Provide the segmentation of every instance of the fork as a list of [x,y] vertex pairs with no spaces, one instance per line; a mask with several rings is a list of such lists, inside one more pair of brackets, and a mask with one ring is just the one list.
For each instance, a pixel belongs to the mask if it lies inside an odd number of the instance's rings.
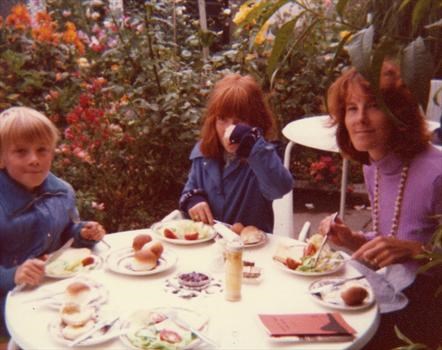
[[[330,226],[327,232],[326,232],[319,248],[314,258],[313,267],[316,267],[319,261],[320,255],[325,245],[328,240],[330,231]],[[338,214],[338,211],[330,216],[330,225],[335,222]]]
[[[71,220],[74,224],[77,224],[81,223],[81,220],[79,216],[77,211],[71,208],[68,211],[68,215]],[[111,249],[111,245],[106,241],[105,241],[103,237],[99,242],[103,243],[108,249]]]

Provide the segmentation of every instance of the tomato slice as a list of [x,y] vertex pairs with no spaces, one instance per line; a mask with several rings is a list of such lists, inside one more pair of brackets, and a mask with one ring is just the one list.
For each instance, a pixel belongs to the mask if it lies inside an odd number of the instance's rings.
[[289,269],[296,270],[297,267],[301,265],[301,262],[295,260],[289,257],[287,257],[286,260],[286,264]]
[[317,250],[316,246],[310,243],[304,248],[303,256],[304,254],[304,257],[309,256],[311,256],[315,254]]
[[164,329],[160,331],[159,335],[161,340],[171,343],[177,343],[181,341],[182,339],[180,335],[174,331],[165,329]]
[[87,256],[89,257],[84,258],[81,262],[83,266],[85,266],[93,264],[95,261],[93,257],[91,256]]
[[171,230],[167,228],[165,228],[164,231],[164,235],[166,238],[175,239],[177,238],[176,233]]
[[184,238],[187,240],[197,240],[199,235],[199,233],[197,232],[193,233],[189,233],[185,234]]

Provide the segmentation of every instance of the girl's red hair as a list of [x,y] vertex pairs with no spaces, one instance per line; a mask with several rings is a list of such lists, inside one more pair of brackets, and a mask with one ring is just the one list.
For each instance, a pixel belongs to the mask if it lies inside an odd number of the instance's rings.
[[216,131],[216,122],[218,118],[223,119],[227,119],[232,118],[238,122],[242,122],[254,127],[259,127],[263,132],[263,136],[267,139],[272,139],[275,135],[275,120],[266,100],[263,91],[254,78],[250,75],[242,76],[238,74],[229,74],[217,82],[210,94],[201,132],[201,151],[205,157],[214,158],[222,158],[224,149],[218,138]]

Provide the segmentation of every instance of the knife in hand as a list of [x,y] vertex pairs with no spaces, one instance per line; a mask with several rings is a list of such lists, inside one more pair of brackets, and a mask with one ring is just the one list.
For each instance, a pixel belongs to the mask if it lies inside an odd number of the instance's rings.
[[[57,250],[50,254],[48,258],[45,262],[45,265],[55,260],[66,250],[72,246],[74,239],[75,238],[70,238],[64,245]],[[26,283],[22,283],[14,287],[11,291],[11,295],[13,295],[22,290],[26,287]]]
[[74,238],[70,238],[66,243],[64,243],[62,247],[55,251],[50,254],[45,262],[45,266],[46,265],[57,259],[63,252],[71,247],[74,241]]

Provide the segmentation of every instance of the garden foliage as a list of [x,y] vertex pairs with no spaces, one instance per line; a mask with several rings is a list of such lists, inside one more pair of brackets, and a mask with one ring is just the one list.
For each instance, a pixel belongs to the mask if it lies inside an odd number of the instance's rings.
[[[121,16],[110,11],[105,0],[46,0],[47,11],[32,19],[24,5],[14,7],[9,16],[0,21],[0,110],[16,105],[26,105],[45,113],[60,129],[62,137],[54,164],[54,172],[72,184],[76,190],[81,213],[84,218],[101,220],[109,232],[148,226],[175,208],[190,165],[188,157],[191,148],[197,139],[206,99],[215,81],[227,71],[251,74],[262,84],[278,119],[280,128],[296,118],[324,113],[323,96],[332,75],[337,74],[346,57],[333,58],[333,48],[330,44],[335,29],[308,17],[300,18],[302,40],[296,40],[297,49],[286,51],[281,62],[272,58],[272,37],[283,18],[278,18],[268,32],[261,31],[252,46],[249,33],[255,33],[258,18],[234,33],[231,43],[218,52],[212,52],[208,60],[203,60],[201,50],[203,43],[219,33],[200,33],[198,20],[192,17],[180,1],[148,1]],[[297,152],[297,160],[302,165],[295,169],[297,178],[310,178],[310,163],[322,160],[315,152]],[[230,21],[231,9],[225,9],[220,15],[224,21]],[[273,60],[276,73],[269,76],[269,59]],[[326,13],[329,7],[317,7]]]

